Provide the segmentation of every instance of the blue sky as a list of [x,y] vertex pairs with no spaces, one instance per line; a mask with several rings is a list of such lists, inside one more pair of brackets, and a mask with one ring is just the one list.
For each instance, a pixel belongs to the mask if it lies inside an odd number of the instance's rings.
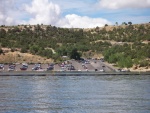
[[123,22],[127,22],[131,21],[134,24],[146,23],[150,22],[150,0],[124,0],[126,1],[120,0],[0,0],[0,25],[9,25],[28,24],[32,24],[30,25],[39,24],[54,25],[58,27],[79,28],[92,28],[97,26],[101,27],[105,25],[105,24],[114,25],[117,21],[120,25]]

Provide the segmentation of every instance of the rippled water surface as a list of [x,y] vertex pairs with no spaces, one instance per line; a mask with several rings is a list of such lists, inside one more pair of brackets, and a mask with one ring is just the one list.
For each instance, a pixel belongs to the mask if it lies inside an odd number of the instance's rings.
[[0,113],[146,113],[150,112],[150,75],[144,76],[10,76],[4,77],[6,76],[0,76]]

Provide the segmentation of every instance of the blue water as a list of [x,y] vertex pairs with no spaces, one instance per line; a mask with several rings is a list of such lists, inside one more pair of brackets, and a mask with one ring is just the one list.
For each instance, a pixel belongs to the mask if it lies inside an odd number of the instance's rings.
[[6,76],[0,76],[0,113],[150,113],[150,75],[145,76],[10,76],[4,77]]

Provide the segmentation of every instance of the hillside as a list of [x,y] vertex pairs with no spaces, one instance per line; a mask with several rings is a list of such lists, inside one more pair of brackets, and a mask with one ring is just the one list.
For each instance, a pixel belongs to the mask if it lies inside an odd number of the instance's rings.
[[[3,52],[6,55],[8,51],[3,50],[2,48],[10,48],[9,52],[18,51],[22,53],[26,53],[43,57],[46,57],[43,59],[54,59],[54,61],[59,61],[63,60],[61,56],[71,56],[73,50],[76,49],[82,57],[90,58],[95,56],[96,58],[104,57],[108,63],[112,63],[119,67],[128,67],[126,68],[135,67],[144,67],[149,68],[150,60],[150,23],[145,24],[131,25],[112,26],[98,27],[91,29],[59,28],[49,25],[29,25],[7,26],[0,26],[0,48],[1,57]],[[18,62],[22,62],[22,59],[18,59],[17,58]],[[1,58],[0,62],[4,61]]]
[[14,52],[8,52],[4,54],[2,54],[0,55],[0,59],[1,63],[25,63],[23,62],[30,63],[50,63],[54,61],[51,59],[47,59],[47,58],[36,55],[34,55],[27,53],[21,53],[18,51]]

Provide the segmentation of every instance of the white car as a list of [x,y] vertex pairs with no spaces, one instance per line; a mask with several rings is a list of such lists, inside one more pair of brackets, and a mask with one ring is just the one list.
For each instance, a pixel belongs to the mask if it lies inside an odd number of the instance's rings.
[[3,69],[4,71],[4,64],[0,64],[0,69]]
[[101,69],[98,71],[103,72],[104,72],[104,69]]

